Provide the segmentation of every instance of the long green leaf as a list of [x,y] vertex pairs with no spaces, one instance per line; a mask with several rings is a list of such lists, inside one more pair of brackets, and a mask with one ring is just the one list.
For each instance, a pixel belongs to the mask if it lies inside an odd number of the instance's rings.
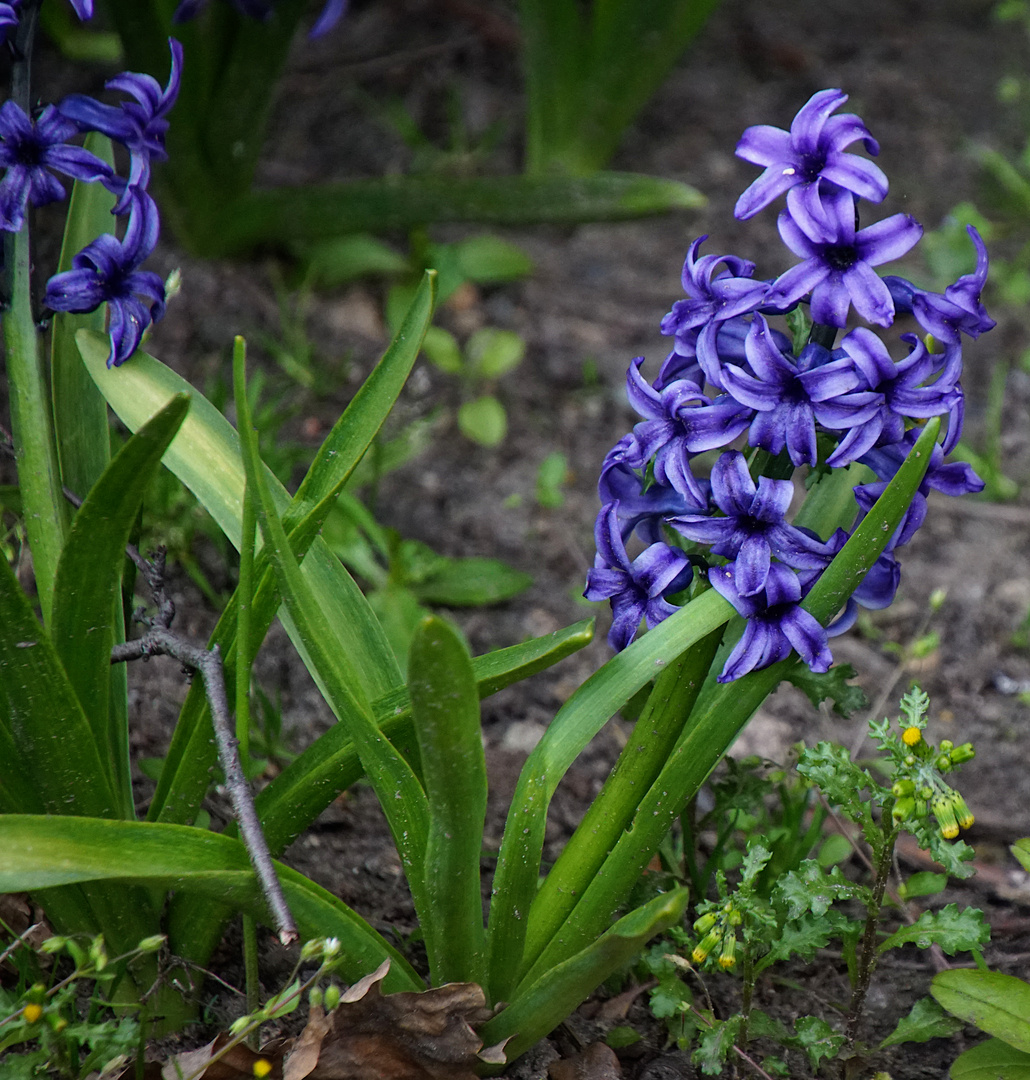
[[615,712],[678,656],[726,622],[733,613],[732,606],[713,590],[707,591],[611,659],[567,700],[524,765],[511,803],[496,872],[490,915],[490,957],[488,971],[516,973],[522,961],[528,913],[536,893],[549,803],[560,779],[580,752]]
[[[143,886],[156,890],[185,890],[223,899],[264,920],[268,915],[245,848],[240,841],[204,830],[183,826],[72,817],[13,815],[3,818],[4,857],[0,865],[0,893],[43,890],[74,884],[106,882]],[[304,936],[339,936],[349,978],[361,977],[389,956],[392,966],[387,981],[396,990],[423,989],[423,984],[404,958],[348,907],[302,875],[278,863],[275,868],[288,903]]]
[[252,428],[245,386],[243,339],[238,339],[234,353],[234,388],[248,483],[252,485],[258,501],[260,526],[275,569],[281,594],[310,658],[311,672],[318,675],[328,702],[340,721],[349,727],[363,764],[387,817],[417,907],[422,907],[424,876],[423,867],[428,824],[428,812],[425,793],[406,759],[386,740],[376,725],[369,701],[362,685],[356,682],[341,653],[346,646],[336,623],[327,617],[296,561],[273,501],[258,452],[256,431]]
[[108,771],[90,725],[48,634],[40,625],[7,560],[0,558],[0,761],[0,799],[7,810],[102,816],[116,816],[119,807],[110,786]]
[[126,727],[112,723],[109,706],[111,648],[114,643],[114,626],[99,614],[115,610],[126,547],[141,501],[164,453],[188,412],[189,399],[180,394],[128,441],[91,490],[75,518],[59,562],[55,583],[51,633],[54,646],[90,723],[107,767],[109,781],[119,800],[121,817],[134,816]]
[[[51,377],[56,440],[63,483],[81,497],[85,497],[110,460],[110,438],[106,404],[83,365],[75,340],[76,331],[86,328],[102,334],[105,325],[106,304],[85,314],[55,313],[51,337]],[[116,198],[101,185],[77,180],[73,187],[58,268],[59,272],[71,270],[73,257],[88,244],[104,233],[113,233],[116,219],[111,213]],[[94,132],[87,136],[85,147],[110,165],[115,162],[109,138]]]
[[[615,909],[623,902],[646,864],[677,817],[727,751],[755,711],[798,659],[790,658],[728,684],[717,684],[712,677],[703,689],[680,740],[652,787],[643,797],[629,829],[624,831],[600,870],[581,895],[569,916],[540,952],[523,956],[521,985],[530,985],[539,975],[578,950],[603,930]],[[901,468],[809,594],[803,606],[825,625],[836,613],[887,545],[924,476],[941,422],[936,417],[929,422]]]
[[1023,980],[1000,972],[951,970],[936,975],[931,984],[931,993],[940,1005],[954,1015],[1026,1053],[1030,1053],[1030,986]]
[[412,642],[408,664],[412,717],[419,744],[429,816],[425,864],[426,911],[422,921],[434,986],[456,981],[484,983],[485,948],[480,875],[480,858],[487,803],[487,777],[481,730],[478,687],[468,651],[456,632],[443,620],[431,615],[421,621]]
[[551,1031],[588,997],[605,979],[631,962],[653,936],[680,922],[688,900],[688,889],[676,889],[654,899],[620,919],[595,941],[570,958],[543,974],[541,978],[519,993],[506,1008],[477,1031],[488,1045],[512,1037],[504,1048],[509,1061],[514,1059]]
[[[655,781],[679,737],[697,699],[722,636],[721,626],[663,669],[629,740],[619,756],[618,762],[539,889],[529,914],[525,951],[527,956],[536,956],[557,931],[632,820],[641,796]],[[515,983],[514,972],[491,972],[491,995],[496,1001],[507,997]]]
[[[319,538],[312,539],[332,491],[343,484],[381,424],[413,363],[432,308],[433,283],[427,278],[399,335],[328,439],[303,486],[303,500],[291,514],[289,498],[275,479],[270,481],[302,552],[312,547],[303,569],[331,617],[348,630],[346,654],[372,697],[379,697],[400,683],[400,674],[381,628],[356,586]],[[201,395],[196,395],[190,417],[164,462],[190,487],[235,544],[239,541],[243,475],[236,432]],[[163,815],[179,821],[189,820],[205,790],[213,757],[203,695],[199,688],[191,692],[170,751],[169,771],[156,793],[151,816]],[[158,407],[175,393],[192,388],[153,358],[140,353],[115,373],[105,368],[106,346],[102,339],[81,333],[78,342],[88,368],[117,414],[133,430],[146,418],[147,406]],[[266,555],[259,559],[253,620],[259,645],[279,603]],[[214,635],[230,668],[235,627],[235,606],[231,603]],[[286,629],[292,628],[284,611]]]
[[543,176],[506,176],[470,178],[419,176],[354,181],[320,187],[285,187],[251,193],[237,203],[222,230],[206,238],[211,254],[232,254],[272,243],[287,247],[359,232],[405,230],[433,222],[458,221],[497,225],[570,224],[603,220],[622,220],[703,206],[706,199],[695,189],[681,182],[630,173],[605,172],[585,177]]

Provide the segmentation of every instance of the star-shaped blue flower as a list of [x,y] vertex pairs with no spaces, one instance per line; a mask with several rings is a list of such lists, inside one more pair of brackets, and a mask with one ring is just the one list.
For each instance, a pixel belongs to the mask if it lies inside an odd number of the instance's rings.
[[739,141],[735,154],[748,162],[765,167],[765,171],[743,192],[736,205],[735,216],[741,220],[749,219],[786,191],[788,212],[809,235],[832,239],[832,218],[822,203],[826,195],[839,188],[876,203],[882,202],[888,190],[887,177],[874,163],[843,151],[857,140],[863,140],[867,152],[876,157],[879,146],[860,119],[852,114],[830,115],[849,98],[839,88],[817,92],[798,112],[788,132],[769,125],[749,127]]
[[608,643],[617,651],[622,651],[633,639],[643,618],[650,629],[678,610],[664,597],[687,588],[694,573],[685,553],[662,542],[652,544],[633,560],[629,559],[621,538],[617,502],[603,506],[594,528],[597,551],[594,568],[588,572],[585,596],[590,601],[611,600],[613,623],[608,635]]
[[93,311],[102,303],[107,303],[111,349],[107,361],[108,367],[120,366],[135,352],[146,329],[163,316],[165,308],[165,290],[161,278],[155,273],[137,269],[152,251],[157,241],[159,222],[156,205],[146,192],[130,188],[130,209],[125,236],[121,242],[108,233],[100,236],[73,258],[71,270],[52,276],[47,285],[45,303],[51,310],[81,313]]
[[116,106],[101,103],[86,95],[75,94],[65,97],[58,107],[61,114],[81,131],[97,131],[124,145],[130,152],[130,174],[127,182],[115,177],[107,186],[121,196],[115,211],[121,213],[128,204],[128,192],[134,188],[146,188],[149,184],[152,159],[166,160],[165,137],[169,124],[166,116],[175,104],[180,88],[183,52],[180,42],[170,38],[171,68],[168,82],[164,88],[150,75],[130,72],[121,73],[107,82],[104,88],[125,93],[136,100],[122,102]]
[[887,286],[872,268],[903,257],[922,237],[922,226],[910,215],[898,214],[856,231],[853,196],[842,190],[822,204],[829,211],[834,227],[821,235],[809,234],[786,212],[781,213],[777,224],[785,245],[805,260],[787,271],[773,282],[766,300],[768,305],[785,308],[811,293],[811,315],[815,322],[834,327],[845,327],[850,305],[867,321],[883,326],[891,326],[895,313],[894,302]]
[[763,316],[756,314],[745,342],[746,356],[753,375],[732,364],[724,365],[723,383],[732,398],[756,411],[749,433],[749,443],[776,455],[786,448],[793,465],[814,465],[817,459],[816,424],[832,430],[843,430],[872,419],[883,398],[861,387],[859,374],[849,356],[836,357],[817,343],[809,343],[797,358],[781,349]]
[[47,106],[34,123],[13,100],[7,100],[0,107],[0,168],[5,170],[0,185],[0,229],[17,233],[22,227],[28,203],[39,206],[64,199],[65,187],[53,176],[51,169],[84,181],[108,180],[113,173],[108,165],[85,149],[67,144],[66,140],[77,134],[76,126],[61,116],[54,106]]
[[788,657],[793,647],[813,671],[819,673],[827,671],[832,663],[825,630],[813,616],[801,608],[802,586],[796,574],[787,566],[775,562],[770,568],[765,587],[761,592],[753,596],[743,596],[736,585],[736,571],[732,564],[711,569],[708,574],[711,584],[747,621],[743,634],[728,658],[717,681],[723,683],[733,681],[752,671],[766,667]]
[[784,563],[796,569],[823,569],[830,560],[824,546],[784,520],[794,493],[793,482],[760,476],[756,485],[750,474],[744,457],[739,451],[728,451],[720,456],[711,472],[712,500],[724,516],[682,515],[669,518],[669,524],[687,538],[711,546],[712,553],[733,560],[735,588],[742,597],[753,596],[765,588],[774,555]]

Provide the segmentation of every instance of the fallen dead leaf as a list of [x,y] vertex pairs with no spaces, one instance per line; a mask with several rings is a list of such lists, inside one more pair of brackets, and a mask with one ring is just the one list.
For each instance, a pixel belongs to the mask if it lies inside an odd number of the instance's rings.
[[548,1069],[548,1077],[552,1080],[621,1080],[623,1075],[619,1061],[614,1051],[604,1043],[595,1042],[579,1053],[571,1057],[552,1063]]

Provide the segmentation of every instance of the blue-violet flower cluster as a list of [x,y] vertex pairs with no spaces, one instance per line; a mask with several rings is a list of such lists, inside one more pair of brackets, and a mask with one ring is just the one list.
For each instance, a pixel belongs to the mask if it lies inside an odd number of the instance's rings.
[[[72,94],[57,105],[46,105],[36,118],[28,116],[17,103],[8,99],[0,108],[0,231],[17,232],[23,229],[28,205],[39,206],[64,199],[68,193],[55,173],[81,181],[101,183],[117,197],[113,213],[127,220],[121,241],[112,234],[102,235],[73,257],[71,269],[48,279],[44,303],[50,311],[85,313],[107,303],[110,345],[108,366],[119,366],[135,352],[147,328],[163,316],[166,298],[164,285],[159,275],[139,268],[156,246],[160,225],[156,206],[148,191],[152,161],[165,159],[166,118],[178,96],[182,66],[182,46],[170,38],[171,73],[163,89],[151,75],[125,72],[108,81],[105,88],[127,95],[118,105],[104,104],[84,95]],[[68,140],[87,132],[100,132],[128,150],[129,174],[125,179],[103,160]],[[21,0],[0,4],[0,35],[17,27]],[[71,0],[81,19],[92,17],[93,0]]]
[[[718,679],[726,683],[796,653],[817,673],[833,663],[826,639],[853,624],[858,605],[881,609],[892,602],[901,574],[895,551],[910,540],[926,515],[926,493],[931,489],[954,495],[982,490],[984,484],[967,464],[944,462],[961,435],[964,402],[961,384],[963,335],[974,338],[994,327],[980,299],[989,266],[986,248],[973,226],[967,229],[976,253],[976,268],[938,295],[875,269],[910,252],[923,233],[914,218],[898,213],[860,228],[860,203],[884,201],[888,180],[876,164],[847,150],[857,142],[873,157],[880,147],[856,115],[836,113],[848,95],[830,88],[816,93],[799,111],[788,132],[765,124],[744,131],[736,155],[764,170],[738,200],[734,216],[745,221],[785,195],[778,221],[780,237],[799,262],[775,279],[755,278],[755,263],[732,255],[700,254],[706,235],[690,244],[682,274],[684,294],[662,321],[661,332],[674,340],[672,349],[652,383],[641,374],[642,356],[630,364],[627,395],[640,420],[605,457],[598,486],[602,506],[595,529],[597,555],[584,592],[589,600],[610,600],[614,615],[608,641],[617,651],[632,642],[643,620],[651,628],[673,613],[700,566],[711,584],[746,620],[745,628]],[[945,419],[946,431],[912,504],[884,552],[828,630],[800,606],[804,597],[850,536],[843,528],[825,539],[788,522],[796,467],[827,469],[863,464],[868,481],[854,487],[857,526],[915,445],[921,423],[935,415]],[[887,337],[861,324],[848,330],[851,309],[865,322],[889,330],[898,316],[912,316],[922,332]],[[722,450],[706,478],[694,469],[699,453]],[[634,536],[645,548],[633,558],[627,550]],[[791,338],[770,321],[784,315]]]

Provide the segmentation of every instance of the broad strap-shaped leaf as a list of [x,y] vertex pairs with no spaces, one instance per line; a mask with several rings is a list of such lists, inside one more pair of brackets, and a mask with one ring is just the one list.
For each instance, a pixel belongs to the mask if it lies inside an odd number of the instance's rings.
[[96,483],[74,519],[56,574],[51,629],[53,643],[92,727],[96,743],[105,761],[110,782],[121,802],[121,816],[133,816],[126,727],[111,721],[109,703],[111,647],[114,643],[114,628],[106,614],[115,610],[129,536],[145,492],[161,462],[161,458],[188,412],[189,398],[179,394],[129,440]]
[[558,783],[577,756],[616,711],[682,653],[723,625],[733,613],[732,606],[713,590],[707,591],[616,655],[577,689],[561,708],[523,767],[509,810],[495,877],[490,916],[490,972],[517,972],[522,962],[528,912],[536,896],[548,806]]
[[703,195],[685,183],[633,173],[599,172],[589,176],[497,176],[468,178],[423,176],[393,177],[387,180],[359,180],[323,186],[285,187],[251,192],[234,206],[234,213],[220,232],[205,239],[211,254],[236,254],[263,244],[295,245],[366,231],[406,230],[433,222],[454,221],[499,225],[570,224],[609,220],[624,220],[685,209],[696,209],[706,203]]
[[[84,315],[58,311],[54,316],[51,337],[51,378],[56,439],[63,483],[83,499],[110,461],[110,436],[106,403],[84,366],[74,336],[80,328],[102,333],[105,327],[106,305]],[[101,184],[76,180],[73,187],[57,272],[72,270],[72,258],[101,234],[115,232],[116,218],[110,213],[116,200]],[[96,131],[86,136],[85,147],[110,165],[115,164],[110,140]]]
[[[643,794],[630,827],[624,831],[599,872],[582,893],[568,918],[537,956],[508,953],[521,968],[523,982],[533,980],[532,970],[546,970],[580,949],[606,927],[613,911],[622,903],[666,833],[768,694],[779,684],[789,666],[800,661],[790,658],[727,684],[717,684],[714,666],[677,744],[651,788]],[[889,485],[813,588],[803,605],[825,625],[837,612],[888,543],[924,476],[941,422],[936,417],[927,422],[925,430]],[[536,884],[524,881],[514,863],[502,881],[500,866],[495,881],[495,908],[512,881],[532,899]],[[706,598],[706,593],[619,654],[623,657]],[[538,802],[526,802],[531,814],[540,812]],[[514,802],[509,822],[517,818],[519,804]],[[512,942],[520,930],[505,929]],[[502,917],[511,910],[508,902],[501,910]],[[597,674],[603,674],[616,657]],[[503,842],[507,845],[510,823]]]
[[[105,882],[139,886],[158,891],[174,889],[201,893],[233,904],[259,918],[268,918],[246,849],[240,841],[201,829],[183,826],[77,817],[13,815],[3,817],[4,857],[0,865],[0,893],[45,890],[61,885]],[[349,978],[357,978],[378,966],[388,956],[391,960],[391,972],[387,980],[394,990],[423,989],[423,984],[405,959],[352,910],[298,872],[276,863],[275,868],[287,901],[304,937],[339,936]]]
[[952,1065],[949,1074],[950,1080],[1030,1080],[1030,1054],[995,1038],[986,1041],[960,1055]]
[[315,676],[336,716],[350,729],[364,767],[386,815],[417,906],[422,899],[424,858],[428,823],[428,811],[425,794],[409,763],[379,731],[364,687],[356,681],[342,654],[347,645],[338,623],[321,607],[295,558],[273,500],[258,451],[256,431],[252,428],[245,388],[245,347],[239,337],[234,352],[234,389],[248,484],[252,484],[258,505],[260,526],[278,579],[280,592],[308,656],[309,671]]
[[[410,371],[432,314],[435,276],[426,275],[397,336],[327,438],[295,498],[285,510],[293,548],[301,556],[314,546],[303,570],[315,583],[315,593],[345,626],[353,628],[347,648],[372,697],[378,697],[400,683],[401,677],[382,630],[357,587],[346,574],[339,574],[337,561],[316,534],[336,492],[342,487],[381,426]],[[153,820],[191,821],[207,787],[214,754],[203,688],[195,685],[188,694],[148,816]],[[238,536],[242,477],[236,434],[216,410],[199,395],[195,411],[202,433],[192,445],[201,449],[165,461],[210,509],[220,509],[222,524]],[[102,342],[85,336],[79,341],[85,361],[123,420],[133,429],[141,420],[140,398],[163,400],[167,395],[191,387],[154,359],[139,354],[115,374],[106,370]],[[257,587],[252,608],[253,650],[259,646],[279,606],[278,590],[266,557],[259,554],[256,569]],[[234,597],[224,611],[211,641],[221,648],[229,679],[234,674],[236,609]],[[273,491],[282,489],[272,480]],[[283,612],[288,631],[292,626]]]
[[[679,737],[704,682],[722,634],[721,626],[702,639],[662,670],[618,762],[538,890],[527,918],[526,957],[536,956],[556,932],[602,865],[621,835],[633,819],[642,792],[646,792],[660,772]],[[518,974],[511,970],[491,971],[491,996],[499,1000],[509,996]]]
[[624,916],[586,947],[545,974],[518,994],[501,1012],[477,1030],[488,1045],[512,1037],[505,1047],[508,1060],[514,1059],[551,1031],[587,998],[607,978],[633,961],[650,939],[681,920],[689,898],[688,889],[677,888],[654,899]]
[[480,858],[487,803],[487,777],[481,730],[478,687],[468,651],[455,630],[441,618],[429,616],[423,619],[412,642],[408,664],[412,716],[421,758],[423,779],[429,810],[428,836],[425,857],[425,911],[419,913],[426,942],[434,986],[454,981],[484,983],[485,948],[480,877]]
[[[76,339],[89,372],[117,415],[133,432],[178,393],[190,393],[192,404],[189,414],[162,461],[195,495],[237,549],[240,542],[244,472],[237,433],[212,404],[163,364],[141,351],[119,369],[107,370],[106,358],[109,347],[105,338],[81,330]],[[311,545],[304,571],[329,618],[340,621],[340,633],[345,636],[346,656],[340,661],[353,668],[353,676],[374,699],[397,685],[401,678],[382,631],[356,585],[318,538]],[[291,499],[278,480],[267,473],[270,491],[280,514],[288,509]]]
[[117,803],[108,778],[109,772],[91,728],[48,634],[40,625],[7,560],[0,557],[0,760],[4,763],[0,781],[0,796],[5,810],[105,816],[117,815]]

